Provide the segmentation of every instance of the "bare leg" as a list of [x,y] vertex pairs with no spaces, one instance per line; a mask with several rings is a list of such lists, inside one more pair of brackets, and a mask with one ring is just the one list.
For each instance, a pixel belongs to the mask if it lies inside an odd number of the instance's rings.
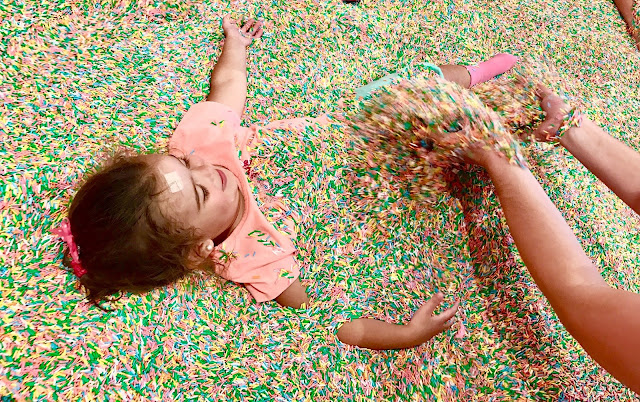
[[[514,66],[518,59],[517,57],[506,53],[500,53],[481,63],[472,66],[450,65],[439,65],[445,79],[458,84],[465,88],[469,88],[474,85],[487,81],[507,71]],[[391,84],[394,80],[402,77],[397,73],[386,76],[365,86],[356,89],[356,99],[361,99],[369,95],[371,92],[380,87]]]
[[446,80],[455,82],[466,88],[485,82],[511,69],[518,61],[518,57],[507,53],[499,53],[487,60],[471,66],[449,65],[440,66]]
[[470,88],[471,79],[470,75],[468,71],[464,66],[458,65],[439,65],[440,68],[444,74],[444,78],[449,81],[457,83],[465,88]]
[[300,281],[298,277],[294,282],[275,299],[281,306],[290,307],[296,308],[296,309],[300,308],[304,305],[309,306],[309,300],[308,296],[306,292],[306,287]]

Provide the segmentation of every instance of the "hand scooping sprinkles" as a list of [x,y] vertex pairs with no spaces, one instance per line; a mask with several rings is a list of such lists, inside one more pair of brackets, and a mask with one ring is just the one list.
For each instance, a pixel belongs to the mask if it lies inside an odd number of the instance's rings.
[[[445,172],[466,163],[463,157],[471,147],[481,147],[497,151],[512,163],[523,166],[524,162],[520,150],[519,142],[527,138],[544,119],[545,114],[536,93],[536,84],[528,77],[535,76],[548,82],[550,73],[540,76],[539,71],[549,71],[540,63],[523,63],[514,69],[514,77],[481,83],[468,90],[457,84],[437,77],[420,77],[406,80],[385,89],[365,103],[364,109],[353,118],[351,125],[356,138],[360,138],[361,164],[374,169],[380,185],[392,191],[404,193],[411,197],[434,201],[447,187],[444,178]],[[361,192],[367,192],[366,181]]]

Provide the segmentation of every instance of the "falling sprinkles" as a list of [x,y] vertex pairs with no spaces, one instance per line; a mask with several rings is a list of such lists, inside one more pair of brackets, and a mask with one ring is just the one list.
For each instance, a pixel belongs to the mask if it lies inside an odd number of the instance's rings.
[[350,128],[355,155],[350,164],[360,178],[352,178],[355,187],[359,188],[358,197],[365,199],[377,198],[391,192],[432,202],[447,192],[448,182],[455,170],[471,169],[464,162],[464,156],[471,147],[493,149],[510,162],[525,167],[525,162],[520,152],[520,141],[533,142],[532,134],[545,116],[535,89],[540,85],[555,86],[561,85],[561,79],[553,69],[541,62],[521,59],[510,77],[505,76],[474,86],[471,91],[431,73],[412,72],[408,78],[398,78],[390,84],[366,95],[355,117],[349,118],[349,113],[344,114]]
[[[0,322],[0,396],[38,400],[102,399],[353,400],[633,400],[633,394],[599,367],[566,332],[522,265],[489,182],[482,172],[456,175],[448,192],[432,205],[397,194],[363,202],[349,183],[349,161],[355,157],[343,117],[358,112],[353,96],[355,88],[416,63],[473,64],[501,52],[549,60],[566,83],[565,93],[613,136],[640,150],[639,54],[611,0],[535,0],[414,2],[362,0],[357,6],[336,1],[258,2],[168,1],[72,2],[3,2],[0,49],[0,159]],[[260,141],[251,149],[252,184],[260,206],[281,198],[289,223],[279,218],[283,211],[268,214],[280,230],[295,230],[300,268],[312,302],[306,310],[282,309],[273,303],[255,304],[243,288],[211,278],[197,277],[142,296],[125,295],[108,315],[86,304],[72,276],[61,264],[62,246],[50,232],[60,223],[79,184],[113,147],[126,146],[142,152],[161,152],[188,106],[204,99],[212,62],[219,55],[222,41],[221,17],[229,12],[234,19],[255,16],[265,20],[265,36],[248,50],[248,101],[243,125],[256,125]],[[640,243],[637,216],[563,149],[533,144],[521,148],[528,164],[610,285],[640,292]],[[465,337],[452,330],[410,350],[377,352],[341,345],[334,336],[338,323],[362,315],[403,323],[435,291],[445,292],[447,304],[461,298]],[[326,114],[332,119],[329,124],[278,130],[260,127],[279,119]]]

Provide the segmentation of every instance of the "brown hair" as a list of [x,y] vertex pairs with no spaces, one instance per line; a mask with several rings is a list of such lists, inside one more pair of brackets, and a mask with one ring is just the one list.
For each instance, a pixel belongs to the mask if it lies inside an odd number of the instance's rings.
[[158,179],[157,171],[145,156],[122,151],[113,157],[96,173],[90,176],[75,195],[69,210],[69,218],[71,231],[78,248],[80,262],[87,272],[79,279],[87,292],[87,298],[93,304],[103,309],[101,303],[121,291],[141,293],[172,283],[186,276],[195,268],[207,268],[196,264],[192,252],[202,238],[194,228],[185,227],[178,222],[163,215],[158,207],[156,197],[164,191]]

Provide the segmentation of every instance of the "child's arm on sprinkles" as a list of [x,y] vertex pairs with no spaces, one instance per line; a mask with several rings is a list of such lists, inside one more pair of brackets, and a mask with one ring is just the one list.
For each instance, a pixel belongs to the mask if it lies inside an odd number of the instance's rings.
[[531,275],[552,306],[561,322],[589,355],[620,381],[636,392],[640,391],[640,294],[610,287],[601,276],[598,269],[584,252],[571,229],[528,169],[511,164],[507,160],[491,151],[476,150],[468,157],[487,170],[493,182],[509,228],[521,256]]
[[[598,126],[587,118],[583,118],[580,127],[571,127],[559,138],[558,142],[571,153],[589,170],[594,174],[624,202],[640,215],[640,154],[625,144],[609,135]],[[534,133],[535,138],[542,141],[553,137],[563,121],[570,108],[562,99],[543,86],[538,86],[538,95],[541,99],[541,105],[547,115],[546,119]]]
[[417,310],[410,322],[404,326],[374,319],[360,318],[343,324],[338,330],[337,336],[340,341],[355,346],[376,350],[412,348],[421,345],[439,333],[444,331],[453,325],[452,319],[457,311],[458,303],[437,315],[433,313],[443,301],[442,293],[438,293]]
[[[433,314],[443,300],[443,295],[438,293],[417,310],[410,322],[405,325],[399,325],[374,319],[360,318],[346,323],[339,328],[337,336],[340,341],[355,346],[376,350],[409,348],[421,345],[439,333],[449,328],[453,325],[452,319],[458,310],[458,303],[437,315]],[[297,278],[282,294],[275,299],[280,305],[286,307],[301,308],[309,304],[306,288]]]
[[225,41],[221,55],[211,74],[210,81],[210,90],[206,100],[225,104],[242,116],[245,106],[247,90],[247,77],[246,48],[251,44],[253,40],[261,37],[263,33],[262,22],[251,19],[241,28],[226,15],[223,19],[223,28],[225,35]]

